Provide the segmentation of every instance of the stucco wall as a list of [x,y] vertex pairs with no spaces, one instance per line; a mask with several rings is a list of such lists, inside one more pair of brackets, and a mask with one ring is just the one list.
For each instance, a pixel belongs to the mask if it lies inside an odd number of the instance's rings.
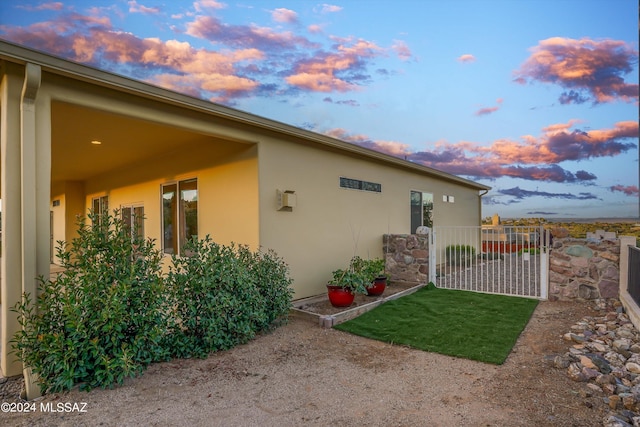
[[[198,178],[198,234],[203,239],[208,233],[215,242],[223,244],[238,243],[250,245],[255,248],[259,245],[258,236],[257,163],[255,146],[240,145],[222,150],[211,141],[211,146],[201,145],[194,160],[194,152],[175,154],[162,159],[156,159],[140,171],[138,179],[129,179],[129,185],[124,185],[119,174],[112,174],[87,181],[86,186],[85,207],[89,210],[92,198],[108,195],[110,211],[128,205],[136,204],[144,206],[145,218],[145,236],[154,239],[159,246],[161,239],[161,188],[162,184],[193,178]],[[212,166],[205,168],[203,159]]]
[[[302,145],[285,139],[265,138],[259,142],[260,198],[260,240],[262,245],[274,249],[290,264],[295,291],[294,299],[322,294],[333,270],[346,267],[351,257],[357,255],[366,258],[382,257],[382,235],[387,234],[410,234],[410,190],[434,193],[433,223],[437,225],[480,225],[479,191],[391,166],[335,152]],[[340,176],[382,184],[381,193],[340,188],[339,181]],[[295,191],[298,205],[290,212],[276,210],[276,193],[277,189]],[[455,203],[443,202],[443,195],[454,195]]]
[[[108,195],[110,209],[137,203],[145,206],[145,235],[159,241],[161,236],[160,187],[165,182],[198,177],[199,201],[199,236],[209,234],[219,243],[241,243],[273,249],[290,265],[296,299],[323,293],[332,270],[345,267],[354,254],[367,258],[382,256],[382,235],[389,233],[410,233],[410,190],[432,193],[434,197],[433,222],[438,225],[479,225],[481,216],[478,189],[448,181],[385,162],[324,145],[301,140],[282,132],[253,128],[174,106],[161,105],[125,94],[114,94],[105,89],[55,76],[50,76],[44,87],[55,101],[53,110],[54,132],[75,132],[74,127],[62,125],[66,111],[92,115],[96,120],[128,123],[122,133],[113,136],[127,137],[128,145],[122,147],[123,153],[130,148],[138,150],[141,160],[85,179],[81,204],[88,210],[93,197]],[[178,128],[187,142],[169,151],[157,151],[153,141],[162,137],[162,128],[173,133]],[[339,188],[340,176],[382,184],[382,193],[376,193]],[[297,206],[290,212],[276,210],[276,190],[296,191]],[[101,162],[100,147],[94,147],[97,151],[78,161]],[[155,134],[144,134],[135,128],[153,123]],[[56,133],[54,141],[65,141],[64,134]],[[453,196],[455,203],[442,201],[444,195]],[[54,144],[54,155],[63,148]],[[70,202],[70,195],[65,193],[67,207]],[[146,158],[140,153],[146,149]]]

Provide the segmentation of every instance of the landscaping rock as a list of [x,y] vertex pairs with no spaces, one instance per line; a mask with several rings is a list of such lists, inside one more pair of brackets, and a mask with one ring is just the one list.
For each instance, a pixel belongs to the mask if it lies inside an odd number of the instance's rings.
[[555,368],[566,369],[568,377],[577,382],[588,382],[586,389],[588,393],[601,394],[604,401],[609,407],[611,411],[603,421],[605,427],[624,426],[640,426],[640,331],[636,330],[617,299],[596,301],[596,308],[605,313],[600,317],[588,317],[577,323],[562,338],[572,345],[564,355],[549,356],[548,359]]

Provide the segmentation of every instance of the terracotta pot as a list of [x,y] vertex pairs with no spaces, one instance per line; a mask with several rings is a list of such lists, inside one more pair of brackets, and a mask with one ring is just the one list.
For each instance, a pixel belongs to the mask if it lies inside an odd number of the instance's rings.
[[330,303],[335,307],[349,307],[353,303],[355,295],[349,290],[347,290],[339,286],[327,285],[328,295]]
[[388,278],[380,276],[382,277],[377,277],[372,283],[371,285],[367,287],[367,294],[370,296],[381,296],[386,288],[387,279]]

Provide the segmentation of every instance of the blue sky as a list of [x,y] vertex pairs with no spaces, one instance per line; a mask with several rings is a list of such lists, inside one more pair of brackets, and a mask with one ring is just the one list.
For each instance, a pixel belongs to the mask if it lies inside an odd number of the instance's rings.
[[639,216],[638,111],[638,3],[630,0],[423,0],[318,2],[314,1],[219,1],[91,0],[54,2],[50,1],[0,2],[0,38],[89,65],[351,142],[471,179],[493,187],[483,199],[483,216],[567,218]]

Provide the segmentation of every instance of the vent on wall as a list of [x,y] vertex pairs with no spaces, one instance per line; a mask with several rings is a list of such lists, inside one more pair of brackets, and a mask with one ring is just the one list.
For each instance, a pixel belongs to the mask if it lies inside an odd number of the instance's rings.
[[345,188],[358,190],[381,193],[382,189],[381,184],[360,180],[343,177],[340,177],[340,187]]

